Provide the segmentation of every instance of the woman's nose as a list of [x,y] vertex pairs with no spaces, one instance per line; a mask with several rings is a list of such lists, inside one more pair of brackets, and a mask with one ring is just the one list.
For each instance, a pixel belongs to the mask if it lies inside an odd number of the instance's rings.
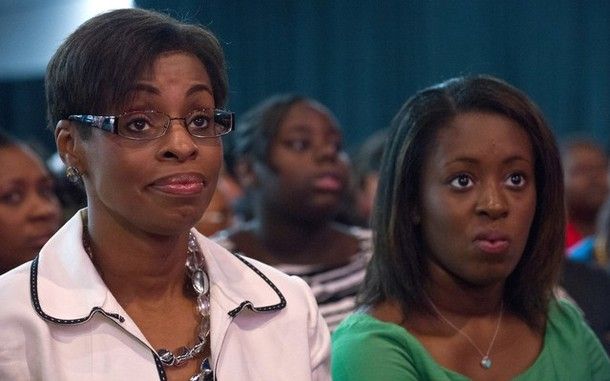
[[162,159],[178,160],[182,162],[197,156],[199,149],[194,140],[195,139],[189,132],[184,124],[186,122],[182,119],[173,119],[170,123],[168,130],[164,136],[160,138],[166,140],[160,153]]
[[482,184],[477,203],[476,209],[477,213],[487,216],[492,219],[498,219],[506,216],[508,212],[508,204],[505,192],[501,185],[496,183],[493,181],[487,181]]
[[336,160],[340,151],[341,151],[337,143],[332,141],[321,141],[316,149],[316,158],[319,160]]

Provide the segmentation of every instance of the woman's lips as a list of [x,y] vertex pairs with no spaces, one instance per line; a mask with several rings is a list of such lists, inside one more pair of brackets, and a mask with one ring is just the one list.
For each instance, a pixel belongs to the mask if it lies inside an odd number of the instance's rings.
[[205,188],[205,180],[203,176],[199,174],[177,174],[168,176],[158,179],[151,184],[151,187],[164,193],[175,195],[194,195],[199,193]]
[[332,175],[323,175],[318,177],[314,181],[314,186],[316,190],[325,191],[337,192],[342,190],[344,186],[343,182],[338,176]]
[[476,236],[474,242],[475,246],[480,250],[486,253],[494,254],[503,253],[509,248],[510,244],[508,237],[504,235],[496,233],[484,233]]
[[476,240],[475,244],[481,251],[492,254],[505,252],[509,246],[509,242],[504,240],[493,241],[483,240]]

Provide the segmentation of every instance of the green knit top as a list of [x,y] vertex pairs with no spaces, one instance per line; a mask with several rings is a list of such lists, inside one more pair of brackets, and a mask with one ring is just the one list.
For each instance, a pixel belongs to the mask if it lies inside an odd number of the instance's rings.
[[[381,321],[364,312],[355,312],[343,321],[333,334],[332,361],[332,373],[334,381],[399,381],[416,380],[461,381],[470,379],[437,363],[417,339],[400,325]],[[560,380],[573,381],[610,381],[610,360],[597,338],[584,321],[581,312],[567,300],[551,302],[543,347],[534,364],[513,380],[523,381],[556,381]]]

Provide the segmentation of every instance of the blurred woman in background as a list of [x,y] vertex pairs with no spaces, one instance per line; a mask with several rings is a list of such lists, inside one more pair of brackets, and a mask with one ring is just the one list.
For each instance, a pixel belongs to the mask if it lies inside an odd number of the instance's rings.
[[11,138],[0,130],[0,274],[4,273],[13,268],[32,259],[59,227],[61,222],[61,208],[55,192],[53,178],[37,154],[27,146]]
[[262,261],[292,275],[298,275],[310,285],[325,319],[331,330],[353,309],[356,292],[362,281],[371,250],[369,230],[334,222],[347,195],[349,180],[349,161],[342,147],[343,136],[338,123],[331,111],[315,100],[292,94],[272,96],[243,115],[236,131],[236,170],[253,219],[232,229],[220,233],[213,239],[230,250]]

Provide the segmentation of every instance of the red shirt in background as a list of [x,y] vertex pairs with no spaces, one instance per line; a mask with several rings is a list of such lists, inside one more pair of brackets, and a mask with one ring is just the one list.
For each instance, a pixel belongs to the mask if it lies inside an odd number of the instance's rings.
[[566,227],[566,232],[565,243],[566,251],[575,244],[579,242],[582,238],[585,238],[583,236],[569,220]]

